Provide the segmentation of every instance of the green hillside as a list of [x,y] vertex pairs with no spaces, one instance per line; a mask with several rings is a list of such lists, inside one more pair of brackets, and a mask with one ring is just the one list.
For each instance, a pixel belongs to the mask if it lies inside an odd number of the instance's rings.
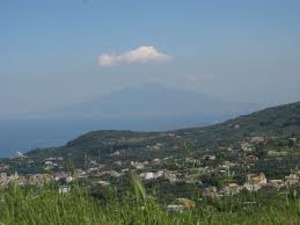
[[[123,196],[130,186],[128,182],[131,171],[135,171],[149,193],[155,192],[159,203],[169,204],[178,198],[198,199],[205,195],[214,196],[231,196],[244,191],[259,190],[273,190],[282,194],[300,190],[300,102],[294,103],[266,109],[261,111],[229,120],[223,123],[204,127],[158,132],[107,131],[92,131],[69,142],[65,145],[57,148],[38,149],[28,152],[25,157],[11,159],[0,162],[0,166],[8,175],[13,176],[7,181],[15,179],[21,183],[29,176],[51,176],[60,180],[60,176],[70,176],[87,184],[90,195],[103,200],[106,186],[116,188],[118,195]],[[249,182],[249,177],[251,175],[262,177],[262,183]],[[14,171],[22,175],[23,179],[15,178]]]
[[[222,123],[205,127],[178,130],[163,132],[143,132],[121,131],[93,131],[79,137],[69,142],[64,146],[56,148],[39,149],[33,150],[27,153],[29,157],[36,160],[53,156],[71,157],[77,163],[82,164],[86,155],[92,158],[104,160],[109,160],[108,155],[118,150],[125,150],[126,154],[123,155],[123,159],[138,160],[146,160],[152,157],[156,157],[184,155],[185,153],[180,144],[185,143],[189,143],[190,149],[199,151],[207,149],[216,151],[220,145],[234,145],[235,143],[252,136],[283,137],[299,136],[300,132],[300,102],[294,103],[266,109],[247,115],[232,119]],[[147,146],[152,146],[158,143],[162,144],[165,151],[155,152],[155,154],[143,151]]]

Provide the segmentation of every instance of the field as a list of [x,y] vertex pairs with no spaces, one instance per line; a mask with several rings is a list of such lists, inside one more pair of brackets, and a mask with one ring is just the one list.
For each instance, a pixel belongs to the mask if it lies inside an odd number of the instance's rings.
[[1,191],[0,216],[0,225],[9,225],[13,224],[24,225],[58,224],[65,225],[78,224],[82,225],[103,224],[107,225],[114,224],[126,224],[130,225],[145,224],[153,225],[166,224],[178,225],[187,224],[246,224],[300,224],[300,201],[294,192],[290,196],[274,194],[245,193],[233,199],[214,199],[198,201],[195,207],[178,212],[168,212],[165,207],[157,203],[157,199],[146,194],[143,185],[137,180],[133,180],[132,189],[120,197],[114,189],[107,189],[106,193],[102,199],[96,199],[89,196],[84,188],[76,186],[69,193],[63,194],[58,193],[57,186],[53,185],[45,188],[22,188],[18,186],[13,186],[7,189]]

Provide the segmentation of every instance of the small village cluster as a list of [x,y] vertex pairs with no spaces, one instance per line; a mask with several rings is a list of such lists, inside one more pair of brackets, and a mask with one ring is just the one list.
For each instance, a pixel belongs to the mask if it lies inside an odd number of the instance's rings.
[[[290,173],[280,178],[268,178],[265,173],[261,171],[243,174],[243,182],[238,182],[234,180],[235,175],[243,169],[250,171],[260,159],[254,152],[254,148],[255,144],[264,144],[269,140],[265,137],[252,137],[239,143],[238,153],[236,152],[236,147],[228,146],[220,146],[219,150],[232,154],[238,154],[238,161],[220,160],[214,151],[204,150],[202,155],[197,157],[190,155],[183,158],[176,158],[172,156],[161,158],[154,158],[144,161],[121,161],[119,157],[126,153],[124,149],[117,150],[107,154],[111,160],[111,164],[105,164],[94,159],[89,159],[83,168],[65,169],[64,157],[55,157],[45,158],[40,164],[43,168],[44,173],[32,174],[19,174],[16,172],[8,172],[11,168],[7,165],[2,163],[0,166],[0,187],[6,187],[11,184],[16,184],[22,186],[28,185],[43,186],[51,182],[57,182],[59,193],[66,193],[71,190],[72,182],[79,180],[88,180],[100,188],[112,185],[110,181],[128,175],[133,169],[142,182],[169,182],[170,184],[183,183],[190,183],[197,184],[203,196],[214,198],[225,196],[232,196],[237,194],[244,190],[251,192],[261,190],[280,190],[292,187],[300,187],[300,168],[291,168]],[[172,204],[168,205],[169,210],[180,211],[184,209],[193,207],[196,204],[191,200],[187,198],[177,198]],[[290,154],[288,150],[280,149],[281,150],[271,149],[266,152],[265,157],[280,159]],[[206,185],[202,179],[205,176],[209,176],[220,177],[225,181],[222,186]],[[165,148],[164,143],[157,143],[151,146],[145,146],[146,151],[164,151]],[[36,163],[25,155],[19,155],[17,160],[23,161],[27,161],[30,165]],[[294,143],[297,149],[299,148],[299,142],[294,138],[289,140]],[[298,157],[300,156],[299,152],[292,152]],[[170,168],[170,165],[175,165],[175,168]]]

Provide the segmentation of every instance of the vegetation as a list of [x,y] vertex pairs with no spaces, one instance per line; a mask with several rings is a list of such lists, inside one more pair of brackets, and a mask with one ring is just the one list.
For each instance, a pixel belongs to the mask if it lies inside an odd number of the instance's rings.
[[188,224],[261,224],[265,225],[270,224],[299,224],[300,216],[300,200],[294,195],[288,196],[244,193],[234,198],[226,199],[203,199],[197,202],[196,207],[180,212],[169,212],[162,206],[157,203],[157,199],[146,194],[142,184],[135,177],[132,182],[132,190],[122,197],[118,197],[114,189],[108,189],[102,200],[91,198],[83,188],[75,186],[71,192],[64,194],[59,194],[55,185],[43,189],[31,188],[24,188],[17,186],[12,186],[6,190],[1,190],[0,215],[0,223],[5,225],[16,224],[20,225],[49,224],[61,224],[65,225],[72,224],[79,224],[83,225],[88,224],[126,224],[130,225],[134,224],[149,225],[158,224]]
[[[300,188],[300,102],[265,110],[207,127],[160,132],[102,131],[90,132],[58,148],[38,149],[31,151],[20,157],[11,159],[3,159],[0,163],[0,187],[4,187],[0,194],[0,224],[155,224],[300,224],[300,202],[299,198]],[[71,192],[59,195],[57,184],[48,184],[54,181],[71,187]],[[135,170],[136,176],[130,172]]]
[[[48,157],[59,156],[66,158],[71,158],[77,166],[82,167],[86,154],[91,158],[99,160],[104,164],[108,164],[112,162],[109,155],[118,150],[127,152],[113,159],[115,160],[137,160],[141,161],[150,159],[167,157],[171,155],[174,157],[183,157],[193,152],[202,152],[207,149],[214,151],[219,151],[218,146],[229,146],[241,141],[249,137],[257,136],[276,137],[300,137],[300,102],[294,103],[267,109],[226,121],[226,122],[210,126],[162,132],[143,132],[121,131],[92,131],[69,142],[64,146],[55,148],[37,149],[31,151],[25,154],[35,161],[40,161]],[[145,147],[154,145],[157,143],[163,143],[164,151],[145,151]]]

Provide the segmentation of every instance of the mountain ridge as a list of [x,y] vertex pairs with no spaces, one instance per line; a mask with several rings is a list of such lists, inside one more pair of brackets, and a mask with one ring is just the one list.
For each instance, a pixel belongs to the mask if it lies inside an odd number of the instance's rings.
[[[147,146],[152,146],[158,143],[163,143],[165,147],[171,149],[168,154],[173,154],[173,150],[177,148],[178,142],[186,142],[191,144],[192,148],[197,149],[216,149],[225,143],[229,143],[233,144],[243,139],[255,136],[300,136],[300,101],[297,102],[269,108],[258,111],[253,113],[228,120],[222,123],[203,127],[197,127],[185,129],[172,130],[161,132],[138,132],[126,130],[119,131],[113,130],[92,131],[78,137],[70,141],[66,145],[56,148],[40,149],[31,151],[25,154],[31,157],[36,158],[55,155],[64,156],[72,155],[75,161],[83,163],[84,155],[88,154],[92,157],[102,157],[108,159],[107,155],[119,149],[128,149],[132,152],[127,156],[136,158],[137,154],[142,158],[145,158],[138,153]],[[179,150],[178,155],[183,154]]]
[[200,93],[163,86],[156,83],[152,83],[142,86],[129,88],[112,93],[106,96],[90,100],[70,106],[64,106],[47,112],[31,113],[23,115],[13,115],[8,119],[0,120],[0,156],[4,157],[16,151],[26,151],[34,148],[43,147],[58,146],[77,136],[85,133],[91,130],[106,130],[108,129],[121,130],[150,131],[154,130],[159,131],[212,124],[247,113],[260,109],[263,105],[248,103],[237,103],[227,102],[221,99]]

